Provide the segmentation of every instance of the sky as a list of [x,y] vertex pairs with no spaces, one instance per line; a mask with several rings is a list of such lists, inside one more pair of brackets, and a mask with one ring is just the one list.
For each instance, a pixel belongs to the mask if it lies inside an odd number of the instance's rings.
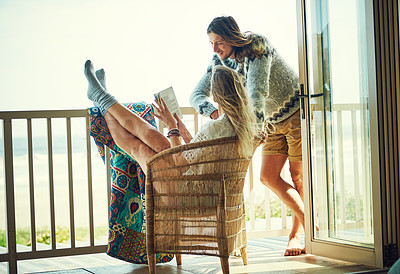
[[198,1],[176,0],[148,0],[144,1],[134,0],[0,0],[0,111],[11,110],[31,110],[82,109],[93,105],[86,97],[87,83],[83,73],[84,62],[88,59],[92,60],[96,69],[104,68],[106,72],[108,90],[121,102],[152,101],[154,93],[173,85],[181,106],[189,106],[189,95],[205,71],[212,55],[212,50],[205,30],[214,17],[222,15],[232,15],[238,23],[242,31],[250,31],[267,36],[281,54],[294,69],[298,72],[297,47],[296,0],[251,0],[246,2],[234,0],[204,0]]

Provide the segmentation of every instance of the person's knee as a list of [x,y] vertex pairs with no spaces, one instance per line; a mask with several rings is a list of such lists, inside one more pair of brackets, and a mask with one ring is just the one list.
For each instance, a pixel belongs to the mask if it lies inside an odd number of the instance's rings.
[[294,184],[297,186],[301,184],[301,186],[303,182],[303,178],[302,173],[291,173],[291,178]]
[[287,160],[287,156],[283,155],[264,155],[262,161],[262,165],[261,170],[260,179],[263,184],[271,189],[279,188],[279,186],[282,182],[283,180],[281,176],[281,172]]
[[280,176],[280,174],[278,174],[278,175],[272,172],[270,172],[263,170],[260,175],[260,179],[261,183],[265,185],[266,187],[271,188],[275,186],[275,184],[278,180]]
[[171,147],[171,145],[167,138],[164,137],[157,129],[153,128],[148,128],[143,134],[147,144],[156,152],[158,152],[162,151]]
[[148,160],[156,154],[154,151],[145,144],[141,142],[135,142],[135,144],[134,145],[130,147],[130,151],[128,153],[136,159],[142,167],[143,168],[142,164],[143,165],[145,165],[146,161]]
[[302,166],[301,162],[296,162],[296,164],[290,164],[289,166],[289,170],[291,177],[291,178],[294,183],[298,182],[301,183],[303,178],[303,173]]

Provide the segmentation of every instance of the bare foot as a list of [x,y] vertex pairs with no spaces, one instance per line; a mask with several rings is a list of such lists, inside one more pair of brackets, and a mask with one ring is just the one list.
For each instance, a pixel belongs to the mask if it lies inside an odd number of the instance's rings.
[[300,241],[301,241],[300,237],[296,236],[293,237],[289,239],[287,248],[285,251],[284,256],[296,256],[301,254],[305,254],[305,248],[301,245]]

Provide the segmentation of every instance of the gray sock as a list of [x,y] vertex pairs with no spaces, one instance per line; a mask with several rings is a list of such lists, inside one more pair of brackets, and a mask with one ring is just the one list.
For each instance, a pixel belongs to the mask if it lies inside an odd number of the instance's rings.
[[[104,69],[100,69],[95,72],[96,77],[100,83],[103,88],[107,91],[106,84],[105,73]],[[97,102],[93,102],[95,107],[99,108],[100,112],[100,113],[104,113],[103,115],[103,117],[106,112],[107,111],[102,110]]]
[[107,90],[106,85],[106,81],[105,72],[103,68],[100,69],[95,72],[96,77],[100,83],[102,87],[106,90]]
[[[100,109],[101,114],[104,115],[110,107],[118,101],[112,95],[108,93],[99,81],[96,76],[94,70],[92,62],[88,59],[85,64],[85,70],[84,68],[85,75],[88,81],[88,89],[87,94],[88,98],[94,102]],[[105,73],[103,79],[105,85]],[[101,71],[99,74],[101,75]]]

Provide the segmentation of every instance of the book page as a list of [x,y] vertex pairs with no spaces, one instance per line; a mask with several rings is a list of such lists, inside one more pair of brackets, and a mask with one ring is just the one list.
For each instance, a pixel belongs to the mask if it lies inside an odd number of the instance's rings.
[[157,101],[159,97],[163,99],[165,102],[169,110],[172,114],[177,113],[178,117],[182,119],[183,119],[182,112],[181,114],[180,108],[173,89],[174,88],[170,87],[166,89],[165,89],[154,95],[156,97]]

